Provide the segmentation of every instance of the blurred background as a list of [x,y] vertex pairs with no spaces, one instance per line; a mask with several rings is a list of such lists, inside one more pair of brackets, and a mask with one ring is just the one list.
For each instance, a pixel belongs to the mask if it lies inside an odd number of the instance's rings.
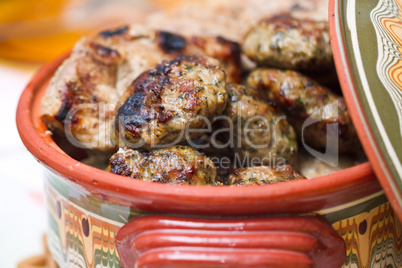
[[183,0],[168,1],[164,0],[116,0],[112,1],[100,0],[0,0],[0,58],[14,60],[42,62],[51,60],[70,49],[77,40],[83,35],[89,35],[103,29],[117,26],[123,24],[141,22],[151,12],[156,10],[173,8],[183,2],[190,2]]
[[15,112],[20,94],[32,76],[41,66],[71,49],[75,42],[83,35],[90,35],[103,29],[123,24],[140,22],[152,11],[174,7],[185,0],[166,1],[162,0],[117,0],[113,1],[101,0],[0,0],[0,109],[2,116],[0,147],[0,176],[2,183],[0,190],[0,201],[2,240],[0,244],[0,268],[16,267],[19,262],[28,257],[43,253],[43,235],[46,231],[47,224],[46,220],[45,199],[43,193],[43,187],[42,168],[29,153],[25,148],[20,140],[15,124]]

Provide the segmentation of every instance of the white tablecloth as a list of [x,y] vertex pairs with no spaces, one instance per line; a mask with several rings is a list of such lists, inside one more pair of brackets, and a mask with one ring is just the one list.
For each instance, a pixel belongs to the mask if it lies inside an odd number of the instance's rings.
[[47,223],[46,219],[45,202],[43,188],[42,166],[31,156],[22,143],[18,134],[15,122],[15,113],[19,97],[25,86],[33,74],[38,69],[39,65],[35,64],[18,64],[0,60],[0,114],[1,118],[0,123],[0,176],[1,180],[0,193],[0,207],[1,219],[0,224],[2,241],[0,244],[0,267],[4,268],[15,267],[19,261],[32,255],[38,254],[42,253],[42,237],[46,230]]

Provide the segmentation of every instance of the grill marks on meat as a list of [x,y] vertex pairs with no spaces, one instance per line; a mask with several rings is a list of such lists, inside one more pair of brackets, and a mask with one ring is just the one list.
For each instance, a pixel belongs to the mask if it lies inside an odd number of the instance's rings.
[[[112,137],[115,143],[124,144],[132,148],[140,146],[149,149],[175,142],[183,142],[186,138],[183,132],[189,129],[205,127],[207,122],[203,119],[211,120],[214,116],[222,113],[226,106],[227,96],[225,88],[225,74],[215,59],[192,56],[181,56],[169,62],[165,62],[159,65],[155,69],[145,72],[134,81],[121,100],[121,105],[116,115],[114,135]],[[190,132],[190,138],[197,139],[202,133]]]
[[[83,145],[88,148],[104,150],[111,150],[112,147],[108,133],[110,128],[108,119],[113,115],[113,109],[107,109],[107,105],[116,103],[118,99],[115,91],[117,63],[121,61],[121,57],[118,51],[108,48],[93,41],[85,38],[76,44],[72,55],[59,68],[50,83],[50,85],[42,101],[42,119],[50,129],[62,132],[66,126],[75,139]],[[98,105],[101,103],[105,105]]]
[[156,150],[149,152],[138,151],[126,148],[122,148],[111,157],[108,169],[113,173],[136,179],[153,182],[160,182],[169,184],[190,185],[212,185],[217,184],[216,179],[216,170],[214,164],[208,157],[204,156],[194,149],[186,146],[173,146],[168,148]]
[[291,166],[287,165],[281,166],[263,166],[243,168],[235,170],[229,177],[228,181],[230,185],[242,186],[251,185],[261,185],[279,183],[296,180],[302,180],[306,178],[295,171]]
[[[152,120],[157,120],[158,123],[165,123],[171,119],[172,115],[171,111],[166,111],[162,103],[161,95],[164,86],[169,84],[168,74],[170,70],[170,67],[166,65],[159,65],[155,71],[148,71],[135,80],[128,90],[131,94],[118,111],[117,114],[116,120],[123,119],[122,123],[116,121],[116,126],[123,126],[133,137],[138,138],[141,134],[141,128]],[[178,60],[170,63],[177,64]]]
[[[60,123],[64,124],[68,114],[72,108],[73,107],[77,104],[81,103],[81,100],[76,97],[75,90],[71,88],[76,88],[76,84],[72,83],[67,83],[65,89],[61,94],[62,94],[62,103],[60,109],[55,116],[55,117]],[[73,122],[75,121],[77,120],[73,120]]]
[[[74,114],[77,122],[72,129],[73,136],[88,149],[113,150],[114,147],[110,141],[111,117],[113,112],[113,108],[133,81],[143,72],[166,60],[172,60],[180,54],[216,57],[223,62],[223,67],[227,68],[227,72],[231,80],[239,81],[241,72],[239,59],[240,53],[235,44],[223,39],[212,37],[186,37],[137,25],[131,25],[101,32],[100,34],[91,38],[84,38],[77,43],[69,59],[65,61],[56,73],[43,100],[42,111],[42,119],[50,129],[64,132],[65,115],[67,111],[81,104],[87,108]],[[191,100],[185,108],[191,110],[199,105],[194,92],[188,91],[187,93],[183,92],[183,97]],[[165,123],[175,116],[172,112],[159,110],[157,114],[150,115],[150,117],[159,116],[160,123]],[[183,80],[182,88],[192,86]],[[203,46],[199,46],[200,40],[203,40]],[[193,39],[199,41],[195,45]],[[102,104],[105,108],[99,108]],[[73,96],[76,100],[72,100]]]

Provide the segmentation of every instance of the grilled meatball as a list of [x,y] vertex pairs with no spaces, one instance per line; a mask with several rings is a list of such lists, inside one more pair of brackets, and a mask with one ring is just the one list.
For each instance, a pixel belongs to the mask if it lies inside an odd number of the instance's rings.
[[295,180],[306,179],[305,177],[299,174],[289,165],[285,165],[283,166],[264,166],[252,167],[237,169],[234,173],[230,175],[228,180],[230,185],[260,185],[277,183]]
[[265,65],[298,70],[316,70],[324,68],[330,68],[333,64],[332,52],[330,42],[328,26],[327,22],[318,22],[306,19],[294,19],[287,15],[282,15],[271,18],[262,20],[258,25],[250,30],[246,36],[244,41],[243,48],[244,53],[251,59],[261,65]]
[[297,146],[296,135],[292,127],[287,121],[285,116],[281,116],[277,109],[270,105],[262,98],[257,90],[239,84],[229,83],[226,88],[229,95],[228,105],[224,113],[228,120],[221,120],[222,128],[233,128],[233,149],[237,159],[241,163],[251,163],[255,162],[255,165],[275,165],[279,162],[288,162],[293,163],[295,159],[297,151]]
[[202,185],[212,185],[216,184],[216,170],[212,161],[208,158],[204,156],[194,149],[187,146],[174,146],[168,148],[147,152],[143,152],[126,148],[122,148],[111,157],[108,169],[110,172],[128,177],[145,181],[166,183],[171,184]]
[[135,148],[142,147],[146,149],[151,149],[161,145],[165,147],[182,142],[199,138],[203,133],[199,131],[191,131],[191,129],[204,129],[210,120],[223,112],[227,104],[226,81],[224,72],[216,59],[191,56],[180,56],[174,60],[160,64],[155,69],[145,72],[134,81],[122,99],[122,105],[118,110],[115,122],[115,130],[112,136],[115,143],[119,142],[119,146],[125,143],[128,147]]
[[70,57],[61,65],[52,79],[50,85],[42,102],[42,119],[50,129],[62,132],[67,128],[76,140],[75,145],[80,145],[92,149],[110,150],[114,148],[110,141],[111,117],[113,116],[117,101],[122,96],[134,79],[144,71],[153,67],[164,60],[172,60],[180,54],[212,56],[220,60],[230,80],[239,81],[241,77],[240,60],[240,50],[238,44],[219,37],[203,36],[185,37],[166,32],[159,31],[138,25],[132,25],[102,32],[95,37],[82,39],[76,44]]
[[[275,69],[265,69],[261,68],[254,71],[250,74],[247,80],[250,86],[259,89],[261,93],[274,103],[286,113],[289,121],[294,127],[299,138],[304,137],[304,141],[309,145],[317,149],[326,149],[327,138],[332,139],[338,138],[339,152],[352,152],[359,151],[360,145],[355,129],[353,125],[343,98],[334,94],[328,89],[319,85],[314,81],[303,75],[297,72],[288,70],[286,71]],[[337,123],[338,129],[336,133],[326,130],[332,123]],[[303,125],[308,118],[314,124],[308,125],[303,130]]]

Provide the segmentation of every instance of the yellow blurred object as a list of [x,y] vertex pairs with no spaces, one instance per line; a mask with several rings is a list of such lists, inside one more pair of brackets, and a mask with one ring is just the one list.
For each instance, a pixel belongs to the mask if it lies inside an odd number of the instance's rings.
[[11,40],[0,42],[0,57],[2,58],[19,60],[38,61],[49,61],[53,59],[70,50],[83,34],[84,33],[74,32],[68,33],[62,33],[49,36],[34,38],[16,40]]
[[30,1],[24,0],[0,0],[0,23],[5,23],[19,21],[25,21],[32,20],[59,15],[62,10],[65,0],[34,0]]
[[0,0],[0,58],[34,61],[47,61],[52,59],[69,50],[84,32],[80,31],[72,31],[66,28],[61,21],[60,16],[65,10],[66,3],[71,1],[61,0],[34,0],[30,1],[24,0]]
[[191,2],[201,2],[205,0],[168,0],[170,1],[164,0],[152,0],[153,3],[159,7],[163,9],[170,9],[175,8],[184,4]]
[[154,6],[148,0],[116,0],[112,1],[96,0],[0,0],[0,58],[16,60],[33,61],[48,61],[53,59],[70,50],[82,35],[91,35],[102,29],[115,27],[124,24],[141,22],[150,11],[154,10]]

